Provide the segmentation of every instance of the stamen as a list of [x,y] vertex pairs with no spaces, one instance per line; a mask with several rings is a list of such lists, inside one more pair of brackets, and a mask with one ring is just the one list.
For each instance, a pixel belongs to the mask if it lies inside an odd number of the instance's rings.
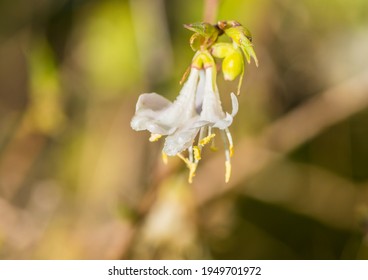
[[192,163],[180,153],[177,154],[177,155],[180,159],[184,161],[188,168],[190,168],[190,167]]
[[[225,150],[225,180],[226,184],[229,180],[231,175],[231,162],[230,160],[232,145],[232,138],[227,128],[226,130],[226,134],[222,129],[221,131],[221,135],[224,142]],[[231,143],[230,145],[229,145],[228,141],[229,142]]]
[[189,170],[188,182],[191,183],[192,183],[193,180],[192,180],[195,175],[196,167],[197,169],[197,164],[189,161],[189,159],[184,157],[181,153],[179,153],[176,155],[186,163],[187,167]]
[[195,172],[197,167],[197,164],[193,163],[192,163],[190,168],[188,169],[190,169],[189,172],[189,173],[188,181],[191,185],[193,177],[195,176]]
[[192,164],[194,162],[193,159],[193,146],[190,146],[188,149],[189,160]]
[[161,156],[162,156],[162,160],[165,165],[167,165],[168,161],[168,157],[166,153],[162,151]]
[[193,148],[194,152],[194,157],[196,161],[202,160],[201,159],[201,151],[199,147],[198,146],[194,146]]
[[152,133],[149,139],[150,142],[155,142],[159,140],[162,136],[163,135],[157,134]]
[[200,145],[198,146],[202,146],[202,147],[209,143],[215,136],[216,134],[213,133],[204,138],[200,140],[198,144]]
[[[205,127],[201,127],[199,134],[198,142],[198,146],[200,150],[201,150],[203,146],[200,143],[204,137],[205,134],[207,129],[207,126],[203,126]],[[212,129],[208,127],[208,130]]]
[[195,164],[198,165],[198,164],[201,159],[201,151],[203,146],[202,146],[199,144],[202,139],[204,138],[204,134],[206,133],[207,127],[205,126],[203,127],[201,127],[199,134],[198,142],[198,146],[194,146],[194,150]]
[[226,135],[229,142],[230,157],[232,157],[234,152],[234,147],[232,137],[230,132],[228,128],[226,128]]
[[231,165],[230,161],[226,161],[225,164],[225,182],[228,183],[231,175]]

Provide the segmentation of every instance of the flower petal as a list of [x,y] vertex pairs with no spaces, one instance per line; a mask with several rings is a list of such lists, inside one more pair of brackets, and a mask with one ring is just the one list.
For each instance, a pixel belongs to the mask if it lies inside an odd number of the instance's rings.
[[166,138],[163,150],[166,154],[170,156],[174,156],[179,153],[187,149],[192,145],[195,138],[199,131],[199,127],[188,126],[187,127],[179,129],[174,133]]
[[188,79],[181,90],[176,100],[172,103],[165,98],[155,93],[143,94],[139,97],[136,107],[136,112],[131,122],[131,127],[136,130],[147,130],[155,134],[167,135],[171,134],[179,127],[187,121],[197,115],[195,105],[195,101],[199,75],[199,70],[192,68]]
[[191,118],[197,114],[195,108],[195,97],[198,84],[199,70],[192,68],[190,73],[188,79],[181,90],[178,96],[171,106],[166,109],[160,117],[159,121],[167,123],[174,126],[178,126],[184,123]]
[[233,118],[236,114],[237,114],[239,106],[238,101],[236,96],[233,92],[229,95],[231,95],[232,107],[232,112],[231,114]]
[[201,115],[201,120],[207,121],[211,123],[215,123],[219,120],[225,117],[224,113],[221,106],[221,103],[216,85],[213,85],[213,75],[214,75],[213,71],[216,71],[212,67],[206,68],[205,82],[205,86],[203,99],[203,103]]
[[195,100],[196,107],[196,111],[199,115],[200,114],[202,110],[204,91],[205,93],[205,72],[203,69],[199,71],[199,80],[196,92],[196,102]]
[[144,110],[149,109],[147,110],[158,111],[164,109],[172,104],[169,100],[160,95],[156,93],[144,93],[139,96],[136,106],[136,111]]
[[233,93],[231,93],[232,108],[232,112],[230,116],[230,114],[226,112],[225,114],[226,114],[225,118],[218,120],[215,124],[214,122],[213,127],[216,127],[220,129],[224,129],[230,126],[233,120],[233,117],[237,114],[238,110],[238,101],[236,95]]
[[157,122],[157,120],[164,109],[168,108],[172,103],[165,98],[155,93],[146,93],[139,96],[136,106],[136,112],[135,116],[131,119],[131,126],[135,131],[147,130],[152,133],[165,135],[173,132],[171,128],[163,123]]
[[231,115],[228,113],[226,113],[225,118],[219,120],[212,125],[212,126],[220,129],[224,129],[228,127],[232,124],[233,119],[232,115]]
[[[203,99],[203,106],[202,111],[200,117],[201,121],[205,121],[212,126],[220,129],[224,129],[231,125],[233,118],[238,112],[238,102],[236,97],[234,93],[231,93],[232,107],[232,114],[224,113],[222,108],[217,86],[213,86],[213,69],[210,68],[206,69],[205,84],[205,91]],[[196,124],[197,127],[200,124]]]

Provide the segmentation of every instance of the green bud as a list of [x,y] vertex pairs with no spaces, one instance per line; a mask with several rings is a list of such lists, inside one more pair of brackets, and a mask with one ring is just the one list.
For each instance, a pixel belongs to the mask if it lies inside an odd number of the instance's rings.
[[244,27],[239,23],[235,21],[219,21],[217,25],[220,29],[224,31],[226,35],[230,37],[233,40],[234,44],[241,48],[248,63],[250,63],[252,57],[258,67],[258,60],[254,51],[252,41],[252,36],[250,31]]
[[243,73],[244,69],[244,63],[242,55],[240,51],[233,51],[231,54],[225,57],[222,63],[222,70],[224,77],[225,80],[233,81],[237,76]]
[[242,26],[239,22],[233,20],[231,21],[219,21],[217,25],[220,29],[226,32],[226,31],[230,32],[232,31],[227,31],[231,28],[233,28],[247,37],[250,42],[252,41],[252,36],[250,31],[246,28]]
[[217,28],[214,26],[208,23],[202,22],[199,23],[185,24],[184,23],[184,27],[207,38],[211,37],[214,33],[218,32]]
[[[200,35],[204,38],[204,41],[197,41],[194,43],[203,43],[200,45],[206,48],[207,48],[216,42],[220,32],[219,28],[216,26],[203,22],[199,22],[201,23],[184,24],[184,27]],[[196,44],[194,47],[197,48]]]
[[226,30],[225,32],[229,37],[233,39],[234,43],[239,46],[242,50],[245,56],[248,63],[250,63],[251,58],[253,58],[255,62],[255,63],[258,67],[258,60],[254,51],[250,35],[246,36],[245,33],[247,32],[251,33],[248,30],[241,26],[242,27],[233,27]]
[[211,48],[211,52],[214,57],[220,58],[224,58],[229,55],[232,54],[235,50],[234,46],[230,43],[215,43]]
[[192,35],[190,39],[190,45],[193,51],[198,51],[200,48],[205,42],[205,38],[201,35],[197,33],[196,33]]

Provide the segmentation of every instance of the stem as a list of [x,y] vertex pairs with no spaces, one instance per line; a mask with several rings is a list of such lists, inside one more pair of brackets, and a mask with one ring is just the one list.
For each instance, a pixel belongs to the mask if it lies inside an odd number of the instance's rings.
[[216,21],[217,15],[218,10],[219,0],[204,0],[204,12],[203,19],[204,17],[204,22],[213,23],[217,22]]

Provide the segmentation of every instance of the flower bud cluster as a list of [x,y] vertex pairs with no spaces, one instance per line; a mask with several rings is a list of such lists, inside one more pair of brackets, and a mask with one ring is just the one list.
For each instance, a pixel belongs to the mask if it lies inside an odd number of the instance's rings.
[[[222,71],[225,81],[233,81],[240,75],[237,92],[239,95],[244,73],[245,65],[244,57],[247,63],[250,63],[252,58],[258,67],[258,60],[254,51],[252,41],[252,36],[249,30],[244,27],[238,22],[233,20],[231,21],[219,21],[215,26],[205,22],[189,24],[185,24],[184,27],[194,32],[189,41],[191,48],[195,51],[208,49],[214,58],[222,59]],[[218,38],[223,35],[227,36],[230,39],[231,43],[217,42]]]

